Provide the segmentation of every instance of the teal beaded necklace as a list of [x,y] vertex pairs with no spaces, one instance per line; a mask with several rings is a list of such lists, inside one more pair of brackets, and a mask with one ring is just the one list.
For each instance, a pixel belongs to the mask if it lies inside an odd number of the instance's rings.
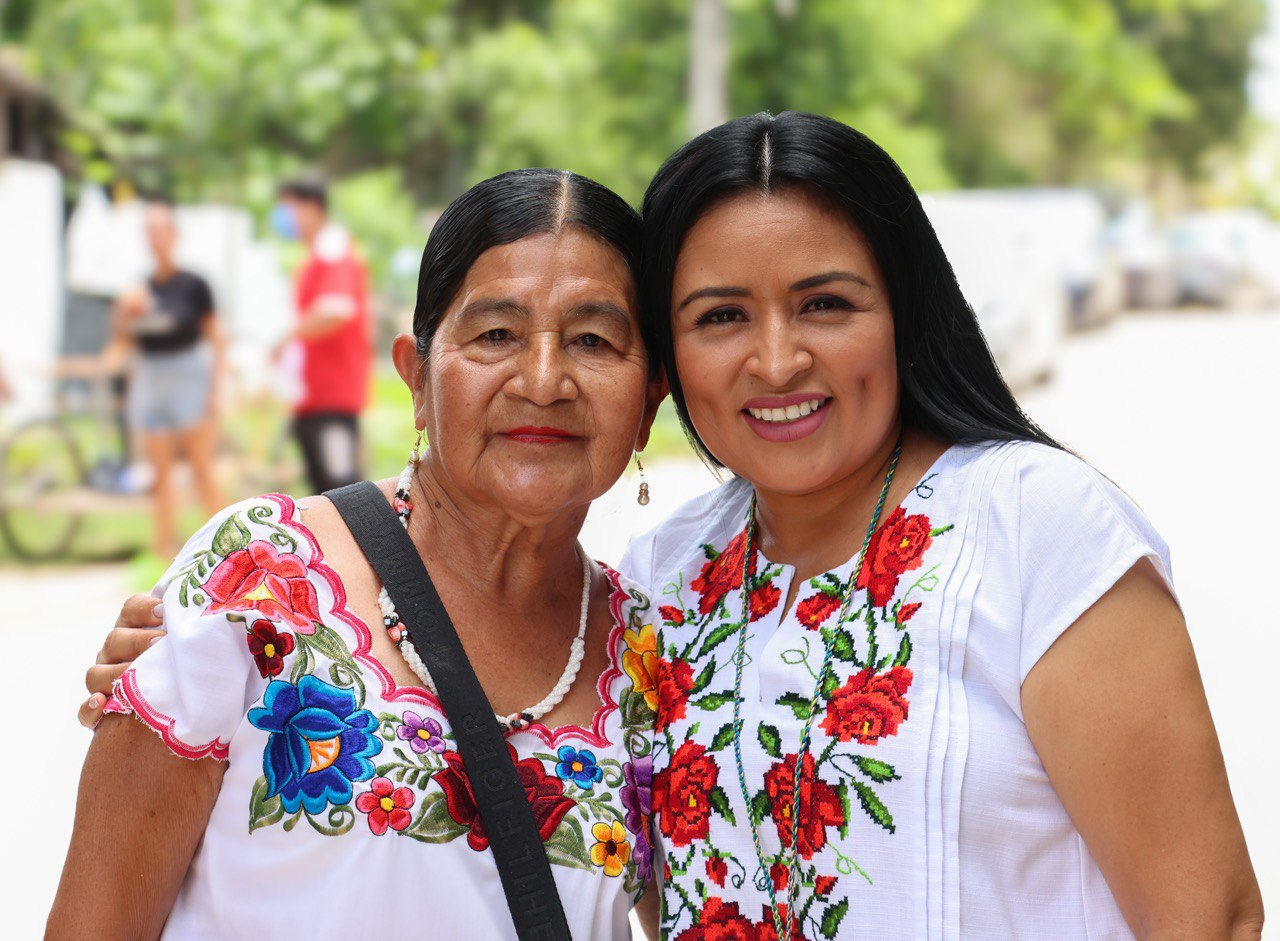
[[[872,538],[878,525],[896,471],[902,448],[902,440],[900,435],[891,458],[882,488],[856,562],[843,593],[843,599],[839,614],[831,630],[824,638],[824,653],[803,727],[792,779],[793,791],[790,817],[792,834],[787,884],[785,925],[756,824],[748,817],[757,859],[763,871],[778,941],[791,941],[797,883],[801,776],[804,760],[811,748],[811,728],[825,678],[830,670],[833,656],[832,640],[838,630],[848,619],[858,579]],[[743,723],[741,712],[743,701],[742,684],[746,639],[750,621],[749,576],[755,549],[756,521],[756,498],[753,494],[748,513],[747,532],[742,578],[743,616],[739,627],[735,658],[735,671],[733,725],[733,745],[740,787],[744,802],[749,809],[751,800],[742,757],[741,734]]]

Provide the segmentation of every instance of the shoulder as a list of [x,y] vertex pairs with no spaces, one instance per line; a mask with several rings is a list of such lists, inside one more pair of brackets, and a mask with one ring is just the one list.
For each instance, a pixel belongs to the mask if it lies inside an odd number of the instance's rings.
[[744,479],[734,478],[707,492],[687,501],[653,528],[632,538],[618,566],[630,578],[651,590],[671,573],[681,568],[691,550],[703,557],[701,546],[706,544],[721,545],[732,539],[742,528],[752,489]]

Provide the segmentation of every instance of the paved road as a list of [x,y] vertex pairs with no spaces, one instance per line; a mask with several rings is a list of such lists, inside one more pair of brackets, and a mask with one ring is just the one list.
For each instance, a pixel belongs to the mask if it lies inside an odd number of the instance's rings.
[[[1272,916],[1280,919],[1280,812],[1274,800],[1280,769],[1279,711],[1269,695],[1280,663],[1280,616],[1271,597],[1280,563],[1270,503],[1275,486],[1269,479],[1280,458],[1275,412],[1280,404],[1280,311],[1263,314],[1186,313],[1130,316],[1106,328],[1069,340],[1053,381],[1022,396],[1028,413],[1110,476],[1141,505],[1171,545],[1180,595],[1191,629],[1242,817]],[[37,938],[55,887],[70,828],[79,767],[89,737],[73,721],[83,670],[125,590],[121,568],[100,568],[74,572],[0,572],[0,635],[8,655],[10,716],[0,788],[0,847],[22,847],[0,857],[0,935],[6,938]],[[635,477],[628,477],[599,502],[588,523],[583,542],[599,558],[616,560],[629,533],[648,527],[679,502],[715,484],[709,472],[693,461],[654,467],[648,473],[654,502],[644,509],[635,504]]]

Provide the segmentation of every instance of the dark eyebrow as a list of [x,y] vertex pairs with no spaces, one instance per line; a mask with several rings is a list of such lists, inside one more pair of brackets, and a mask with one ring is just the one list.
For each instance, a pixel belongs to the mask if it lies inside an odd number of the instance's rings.
[[528,317],[528,309],[511,298],[479,298],[469,302],[457,314],[459,320],[465,320],[478,315],[486,313],[504,312]]
[[569,317],[586,317],[594,315],[599,315],[618,320],[628,327],[632,324],[634,318],[625,308],[611,301],[594,300],[581,303],[573,306],[569,312]]
[[750,291],[742,287],[720,286],[712,286],[695,290],[685,297],[678,306],[677,310],[682,309],[693,301],[707,297],[750,297]]
[[832,271],[799,280],[790,286],[790,291],[798,291],[820,286],[835,281],[849,281],[871,289],[872,285],[864,278],[852,272],[842,271]]

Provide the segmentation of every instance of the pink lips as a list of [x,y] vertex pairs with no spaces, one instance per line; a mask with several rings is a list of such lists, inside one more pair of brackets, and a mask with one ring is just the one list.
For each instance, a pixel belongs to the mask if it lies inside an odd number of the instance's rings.
[[[830,404],[830,397],[809,393],[794,393],[783,396],[761,397],[753,398],[744,403],[742,414],[747,425],[761,438],[772,443],[788,443],[800,440],[814,434],[825,421]],[[794,420],[781,422],[766,422],[754,417],[745,409],[783,408],[816,399],[823,399],[822,407],[806,416]]]

